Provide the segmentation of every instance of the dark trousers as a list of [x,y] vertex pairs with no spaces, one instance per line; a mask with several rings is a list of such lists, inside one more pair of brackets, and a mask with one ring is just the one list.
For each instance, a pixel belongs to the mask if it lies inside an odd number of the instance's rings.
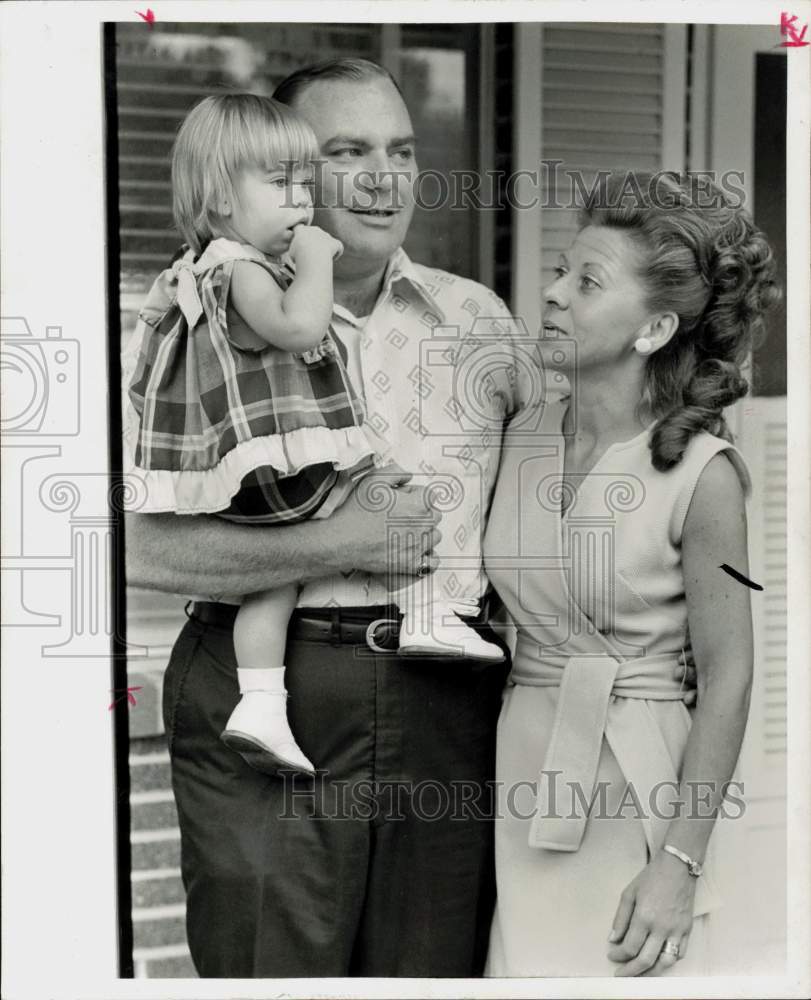
[[231,630],[190,618],[175,645],[165,679],[164,712],[181,833],[182,874],[187,894],[187,932],[194,964],[202,977],[406,976],[465,977],[482,975],[494,898],[493,831],[495,731],[508,664],[484,664],[462,659],[416,659],[351,645],[289,639],[286,660],[291,725],[301,747],[320,771],[314,781],[303,776],[271,777],[256,772],[218,740],[239,695]]

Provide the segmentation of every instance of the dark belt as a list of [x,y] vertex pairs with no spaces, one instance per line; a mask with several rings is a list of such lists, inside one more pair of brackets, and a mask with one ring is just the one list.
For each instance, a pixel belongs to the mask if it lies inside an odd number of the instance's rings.
[[[328,643],[334,645],[365,645],[375,652],[390,652],[398,650],[401,615],[396,605],[387,606],[312,608],[295,609],[291,616],[288,634],[290,639]],[[239,606],[212,602],[191,602],[193,609],[186,611],[189,617],[203,624],[226,629],[232,629]],[[482,626],[487,622],[483,613],[476,618],[465,618],[466,623],[473,627]]]
[[[396,651],[398,647],[401,615],[396,606],[313,608],[295,609],[292,614],[287,636],[292,639],[329,643],[335,645],[365,645],[376,652]],[[232,628],[238,611],[238,606],[211,602],[194,602],[191,611],[186,610],[189,617],[206,625],[228,629]]]

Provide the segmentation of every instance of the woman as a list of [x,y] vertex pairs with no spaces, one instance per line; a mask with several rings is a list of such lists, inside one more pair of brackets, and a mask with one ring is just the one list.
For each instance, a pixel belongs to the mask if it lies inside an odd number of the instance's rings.
[[[771,250],[746,213],[729,206],[718,188],[696,206],[688,188],[667,175],[637,175],[633,192],[615,175],[587,201],[576,238],[544,295],[543,361],[570,378],[571,394],[537,412],[519,414],[509,426],[485,541],[487,572],[518,628],[517,649],[499,723],[497,762],[500,808],[496,831],[498,900],[490,940],[488,976],[527,976],[706,974],[706,916],[718,903],[707,853],[712,827],[737,760],[747,717],[752,675],[752,632],[748,590],[721,569],[722,563],[748,573],[744,497],[749,480],[741,458],[729,441],[722,411],[748,391],[741,371],[766,308],[777,296]],[[672,671],[682,651],[691,647],[698,674],[698,706],[689,712]]]

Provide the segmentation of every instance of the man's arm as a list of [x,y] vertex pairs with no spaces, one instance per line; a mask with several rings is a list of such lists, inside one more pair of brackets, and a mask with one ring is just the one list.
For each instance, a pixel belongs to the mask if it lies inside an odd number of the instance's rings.
[[[383,575],[390,572],[415,576],[426,553],[432,552],[441,536],[437,528],[440,515],[427,507],[424,488],[405,486],[392,491],[393,509],[381,511],[364,508],[354,493],[330,518],[289,525],[266,527],[237,525],[213,516],[180,516],[173,514],[127,514],[125,521],[128,585],[178,594],[218,595],[255,593],[294,582],[301,582],[355,569]],[[422,531],[404,531],[394,543],[392,521],[423,525]],[[426,563],[434,570],[438,560],[432,555]]]
[[[427,506],[424,487],[407,486],[407,474],[367,476],[343,505],[327,519],[315,519],[300,524],[268,527],[237,525],[215,516],[129,513],[125,516],[126,571],[128,585],[170,593],[192,595],[242,595],[358,569],[381,575],[389,573],[416,575],[422,563],[435,570],[438,560],[430,555],[441,536],[436,526],[441,516]],[[144,334],[142,318],[122,356],[122,466],[124,473],[135,472],[134,459],[139,420],[128,394]],[[154,284],[148,303],[149,315],[162,313],[171,303],[169,272],[164,272]],[[394,521],[407,528],[402,534],[392,530]],[[374,486],[381,479],[392,491]]]

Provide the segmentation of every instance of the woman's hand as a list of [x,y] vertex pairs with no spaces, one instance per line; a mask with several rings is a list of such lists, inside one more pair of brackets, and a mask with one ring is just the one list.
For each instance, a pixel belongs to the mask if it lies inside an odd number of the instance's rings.
[[619,963],[614,976],[660,975],[678,960],[676,956],[661,952],[667,941],[679,944],[679,959],[684,957],[692,924],[695,887],[695,879],[680,860],[660,850],[623,892],[614,918],[608,953],[609,960]]

